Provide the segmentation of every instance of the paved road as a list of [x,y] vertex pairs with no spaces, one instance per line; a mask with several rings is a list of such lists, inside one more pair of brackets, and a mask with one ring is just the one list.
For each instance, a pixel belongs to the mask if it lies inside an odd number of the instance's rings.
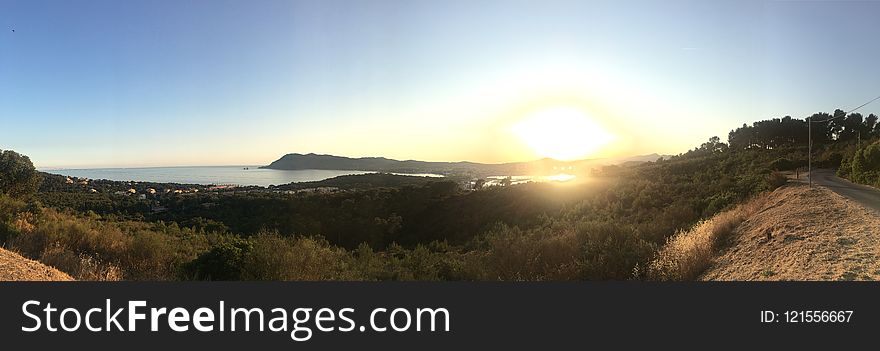
[[[855,184],[847,180],[837,177],[833,171],[821,169],[813,171],[813,183],[824,186],[841,195],[857,202],[868,208],[874,209],[876,211],[880,212],[880,190],[872,187],[859,184]],[[800,179],[805,182],[806,176],[802,174]]]

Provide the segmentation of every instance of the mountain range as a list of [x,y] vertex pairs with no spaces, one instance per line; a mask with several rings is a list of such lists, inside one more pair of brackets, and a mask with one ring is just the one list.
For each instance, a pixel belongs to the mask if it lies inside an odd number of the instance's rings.
[[349,170],[396,173],[427,173],[447,175],[467,174],[480,176],[501,175],[550,175],[562,173],[579,173],[588,171],[592,168],[600,166],[630,163],[651,162],[669,156],[662,156],[655,153],[646,155],[616,158],[590,159],[567,161],[563,161],[546,158],[535,161],[491,164],[462,161],[458,162],[435,162],[412,160],[397,160],[380,157],[371,157],[355,158],[311,153],[307,154],[291,153],[284,156],[268,165],[260,168],[282,170],[305,170],[309,169],[324,170]]

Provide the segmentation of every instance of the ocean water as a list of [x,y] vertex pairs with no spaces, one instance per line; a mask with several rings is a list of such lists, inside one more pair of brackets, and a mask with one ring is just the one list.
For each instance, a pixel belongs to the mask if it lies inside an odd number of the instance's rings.
[[[141,181],[163,183],[201,184],[205,185],[214,184],[233,184],[243,186],[255,185],[260,186],[278,185],[296,182],[318,181],[339,176],[346,175],[374,173],[366,171],[316,170],[283,170],[261,169],[256,166],[202,166],[198,167],[166,167],[130,168],[74,169],[60,169],[42,170],[48,173],[57,174],[74,177],[94,179],[105,179],[119,181]],[[417,174],[421,176],[439,176],[431,174]]]

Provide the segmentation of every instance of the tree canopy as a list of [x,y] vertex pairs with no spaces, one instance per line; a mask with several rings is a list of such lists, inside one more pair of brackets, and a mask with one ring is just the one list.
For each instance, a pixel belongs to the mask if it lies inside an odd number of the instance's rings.
[[851,113],[846,116],[844,111],[837,109],[833,114],[823,113],[816,113],[804,119],[797,119],[789,116],[754,122],[751,126],[745,124],[729,133],[728,141],[731,148],[738,149],[758,148],[771,149],[786,146],[797,146],[806,145],[809,133],[807,121],[814,121],[812,127],[812,136],[814,145],[824,145],[836,142],[854,141],[860,138],[864,140],[880,136],[880,129],[877,124],[878,118],[874,113],[864,118],[860,113]]
[[28,157],[9,150],[0,150],[0,194],[2,194],[16,198],[26,197],[36,192],[41,182],[41,177]]

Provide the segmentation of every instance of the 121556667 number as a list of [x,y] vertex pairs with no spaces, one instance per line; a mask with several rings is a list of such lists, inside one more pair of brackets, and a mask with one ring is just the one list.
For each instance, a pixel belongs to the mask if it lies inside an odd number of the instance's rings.
[[846,311],[822,311],[818,310],[806,311],[799,311],[793,310],[784,312],[784,320],[788,323],[849,323],[854,311],[850,310]]

